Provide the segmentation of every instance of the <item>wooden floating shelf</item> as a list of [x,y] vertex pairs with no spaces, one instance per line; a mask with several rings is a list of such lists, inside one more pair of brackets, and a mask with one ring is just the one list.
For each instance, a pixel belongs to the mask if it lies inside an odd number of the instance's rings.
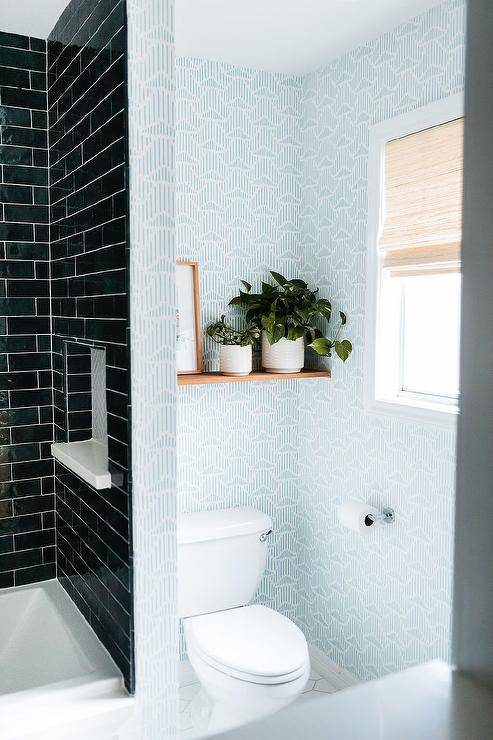
[[326,378],[330,378],[330,372],[317,370],[304,369],[299,373],[281,373],[253,372],[245,376],[227,376],[223,375],[218,372],[207,372],[195,374],[188,374],[178,375],[178,386],[230,383],[247,382],[260,382],[289,379]]

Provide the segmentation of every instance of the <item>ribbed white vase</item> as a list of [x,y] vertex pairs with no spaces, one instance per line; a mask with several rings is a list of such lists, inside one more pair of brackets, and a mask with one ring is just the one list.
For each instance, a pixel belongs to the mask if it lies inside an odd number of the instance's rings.
[[229,376],[242,376],[250,374],[252,370],[252,345],[245,346],[233,345],[220,345],[220,370],[221,374]]
[[296,373],[300,372],[304,365],[304,337],[292,341],[282,337],[277,343],[271,345],[268,340],[265,332],[262,332],[262,366],[266,372],[277,373]]

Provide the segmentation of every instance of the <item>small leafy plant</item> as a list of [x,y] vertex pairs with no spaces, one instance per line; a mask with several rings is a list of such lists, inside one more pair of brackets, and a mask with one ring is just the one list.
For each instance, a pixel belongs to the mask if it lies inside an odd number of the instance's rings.
[[332,316],[332,307],[330,301],[317,297],[318,289],[311,290],[303,280],[297,279],[288,280],[276,272],[270,272],[277,285],[262,282],[261,293],[252,293],[252,287],[247,281],[241,280],[244,289],[230,301],[230,305],[246,308],[246,321],[251,326],[264,331],[270,344],[275,344],[282,338],[294,341],[299,338],[305,336],[309,346],[319,355],[331,357],[333,350],[344,363],[352,352],[351,342],[347,339],[340,339],[341,332],[347,321],[346,315],[340,310],[339,315],[339,323],[334,334],[329,339],[314,323],[321,318],[329,323]]
[[256,340],[260,337],[260,329],[255,326],[248,326],[242,329],[238,330],[225,323],[225,315],[222,315],[220,320],[209,325],[206,330],[206,334],[215,342],[220,345],[237,346],[246,346],[254,344]]

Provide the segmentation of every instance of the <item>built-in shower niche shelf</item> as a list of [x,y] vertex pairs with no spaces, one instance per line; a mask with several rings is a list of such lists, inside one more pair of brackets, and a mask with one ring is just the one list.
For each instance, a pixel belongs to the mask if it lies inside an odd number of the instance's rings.
[[107,445],[100,441],[93,439],[88,440],[64,443],[53,443],[50,448],[54,458],[71,470],[91,486],[98,490],[111,488],[111,476],[108,470],[108,456]]

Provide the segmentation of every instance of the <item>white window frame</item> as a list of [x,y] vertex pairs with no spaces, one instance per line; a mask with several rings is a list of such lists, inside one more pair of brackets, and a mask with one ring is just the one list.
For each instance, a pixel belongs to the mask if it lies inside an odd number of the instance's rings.
[[464,116],[464,103],[463,94],[456,94],[417,109],[398,117],[384,121],[373,126],[370,131],[368,166],[368,208],[367,253],[366,317],[365,340],[365,378],[364,389],[366,409],[372,412],[387,414],[411,420],[431,422],[446,426],[455,425],[459,407],[429,401],[418,395],[414,398],[408,395],[389,400],[377,398],[378,361],[377,348],[379,326],[380,286],[382,274],[378,246],[379,233],[381,228],[383,215],[384,157],[385,146],[388,142]]

